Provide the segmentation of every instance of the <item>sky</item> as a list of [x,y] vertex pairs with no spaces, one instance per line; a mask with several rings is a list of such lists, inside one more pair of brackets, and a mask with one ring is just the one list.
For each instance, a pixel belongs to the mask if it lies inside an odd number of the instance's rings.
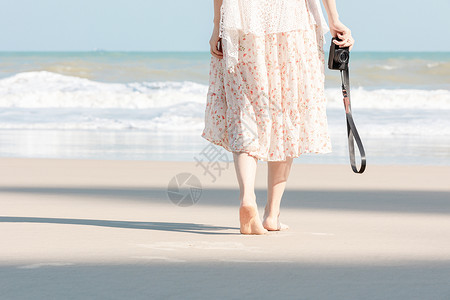
[[[41,0],[0,0],[0,51],[89,51],[99,49],[109,51],[209,51],[209,41],[213,26],[213,0]],[[336,0],[337,7],[341,22],[351,29],[355,42],[352,51],[450,51],[450,19],[447,15],[450,11],[450,0],[384,0],[372,1]],[[326,37],[328,45],[332,35],[328,33]]]

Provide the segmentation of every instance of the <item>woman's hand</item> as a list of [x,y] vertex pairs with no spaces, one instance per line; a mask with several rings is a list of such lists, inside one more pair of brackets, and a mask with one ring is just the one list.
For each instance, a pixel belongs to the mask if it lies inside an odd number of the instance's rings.
[[352,36],[351,35],[351,30],[348,28],[338,20],[337,21],[331,22],[330,23],[330,31],[332,36],[335,37],[337,36],[341,41],[334,40],[333,42],[337,45],[341,47],[349,47],[350,52],[354,44],[354,40]]
[[221,39],[219,36],[219,27],[218,25],[214,25],[214,26],[211,38],[209,44],[210,42],[210,50],[211,54],[217,58],[222,59],[223,57],[223,52],[218,49],[219,40],[221,45],[222,43]]

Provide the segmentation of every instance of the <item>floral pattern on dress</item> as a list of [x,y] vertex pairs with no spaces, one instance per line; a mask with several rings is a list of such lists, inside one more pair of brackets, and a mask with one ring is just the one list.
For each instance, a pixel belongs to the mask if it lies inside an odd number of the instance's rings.
[[324,64],[323,37],[317,24],[310,23],[310,27],[304,30],[296,30],[262,35],[242,34],[239,39],[239,59],[234,72],[226,71],[225,60],[211,56],[207,100],[205,111],[205,126],[201,136],[211,142],[222,147],[231,152],[244,152],[263,161],[284,161],[288,157],[298,157],[304,153],[328,153],[332,151],[326,113],[327,101],[324,94]]

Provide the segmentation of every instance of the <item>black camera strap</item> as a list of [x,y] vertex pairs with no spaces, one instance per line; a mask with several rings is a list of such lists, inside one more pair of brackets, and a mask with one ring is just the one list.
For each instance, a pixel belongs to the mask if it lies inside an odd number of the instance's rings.
[[[349,69],[347,68],[340,71],[342,84],[342,91],[347,123],[347,128],[348,142],[350,158],[351,167],[355,173],[363,173],[366,167],[366,160],[365,151],[357,130],[353,120],[351,109],[350,98],[350,92]],[[361,163],[360,170],[357,169],[355,159],[355,154],[354,141],[356,141],[361,157]]]

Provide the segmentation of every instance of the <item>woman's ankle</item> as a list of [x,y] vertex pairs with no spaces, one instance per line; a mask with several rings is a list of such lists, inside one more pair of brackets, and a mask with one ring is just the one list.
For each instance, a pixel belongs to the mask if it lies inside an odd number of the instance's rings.
[[275,219],[279,217],[280,213],[280,211],[278,210],[272,209],[272,210],[269,208],[265,207],[264,214],[264,218]]
[[241,198],[240,201],[240,206],[251,206],[256,207],[257,205],[256,201],[256,197],[255,195],[253,196],[246,196]]

